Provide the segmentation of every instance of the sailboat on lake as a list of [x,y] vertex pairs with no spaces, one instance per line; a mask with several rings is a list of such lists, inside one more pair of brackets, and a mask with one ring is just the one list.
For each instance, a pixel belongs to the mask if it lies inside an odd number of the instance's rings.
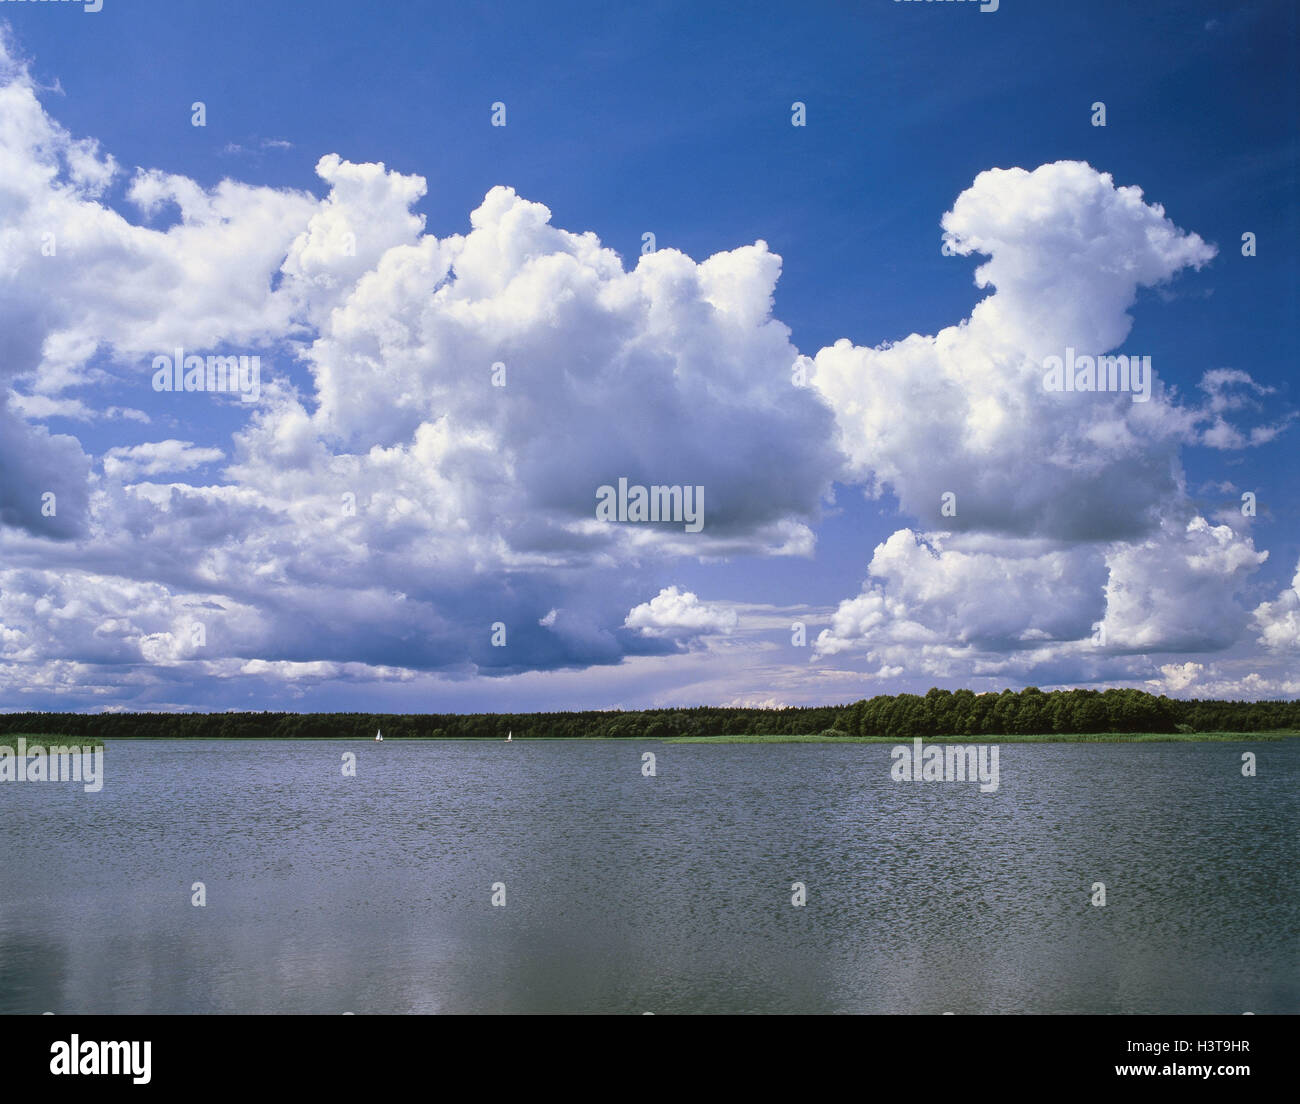
[[382,730],[377,730],[375,738],[375,742],[383,742]]

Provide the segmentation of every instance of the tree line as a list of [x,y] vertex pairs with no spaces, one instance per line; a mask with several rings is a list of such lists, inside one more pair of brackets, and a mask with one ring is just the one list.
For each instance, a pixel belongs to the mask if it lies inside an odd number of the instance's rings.
[[1223,701],[1179,700],[1131,689],[1042,691],[1032,686],[1021,690],[979,694],[966,689],[953,692],[932,687],[925,695],[882,695],[857,702],[842,710],[833,727],[846,735],[910,738],[945,735],[1037,735],[1103,733],[1248,732],[1300,728],[1300,701]]
[[827,706],[779,710],[706,707],[636,711],[600,711],[479,714],[283,713],[126,713],[98,714],[36,713],[0,714],[0,733],[57,733],[72,736],[94,736],[107,741],[117,737],[295,739],[372,737],[381,728],[386,739],[411,737],[503,739],[512,731],[514,737],[663,739],[679,736],[708,736],[744,733],[779,734],[814,734],[830,729],[843,707]]
[[1174,733],[1180,732],[1300,730],[1300,701],[1257,701],[1179,700],[1131,689],[1044,691],[1032,686],[1021,690],[978,694],[972,691],[931,689],[925,694],[881,695],[846,705],[776,709],[713,707],[644,710],[465,714],[301,713],[270,712],[182,713],[0,713],[0,735],[23,733],[54,734],[110,741],[122,737],[287,739],[368,738],[381,728],[386,738],[424,737],[502,739],[511,731],[517,737],[655,739],[746,734],[783,735],[830,734],[908,738],[947,735],[1035,735],[1128,732]]

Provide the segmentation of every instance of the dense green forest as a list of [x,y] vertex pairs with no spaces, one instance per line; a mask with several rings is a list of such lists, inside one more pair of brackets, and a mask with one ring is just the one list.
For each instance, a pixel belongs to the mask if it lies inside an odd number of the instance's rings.
[[879,696],[847,705],[776,710],[704,707],[659,710],[492,714],[239,713],[0,713],[0,733],[42,733],[110,740],[123,737],[192,738],[355,738],[372,736],[379,727],[388,738],[435,737],[502,739],[511,730],[517,738],[661,738],[759,734],[806,735],[827,731],[856,736],[1020,735],[1119,732],[1251,732],[1300,728],[1300,701],[1245,702],[1178,700],[1130,689],[1042,691],[1030,686],[1022,691],[978,694],[965,690]]
[[1226,731],[1249,732],[1300,728],[1300,701],[1244,702],[1177,700],[1132,689],[1050,691],[1029,687],[1018,692],[976,694],[971,691],[930,689],[924,696],[905,694],[873,697],[843,709],[833,727],[847,735],[904,737],[948,735],[1008,735],[1148,732],[1157,733]]
[[55,732],[72,736],[95,736],[109,741],[115,737],[145,736],[168,738],[314,738],[371,736],[381,727],[386,738],[435,737],[502,739],[512,730],[515,738],[661,738],[739,733],[812,734],[831,728],[843,707],[820,707],[779,710],[701,707],[630,712],[610,711],[498,714],[221,713],[131,714],[0,714],[0,735],[9,732]]

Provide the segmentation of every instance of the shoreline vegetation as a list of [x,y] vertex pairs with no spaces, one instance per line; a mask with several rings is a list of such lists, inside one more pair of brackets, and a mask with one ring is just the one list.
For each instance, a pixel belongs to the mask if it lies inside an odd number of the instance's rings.
[[7,748],[13,751],[17,750],[19,740],[24,740],[26,748],[30,751],[39,748],[47,749],[51,747],[74,747],[78,749],[100,747],[104,747],[105,743],[102,739],[91,737],[74,737],[58,733],[13,732],[0,735],[0,748]]
[[288,713],[280,712],[172,713],[0,713],[0,746],[14,746],[19,736],[36,743],[98,745],[118,739],[329,739],[366,740],[382,728],[386,741],[445,739],[504,740],[512,731],[516,740],[627,739],[686,743],[897,742],[918,738],[936,742],[1186,742],[1281,738],[1300,734],[1300,701],[1258,701],[1178,700],[1130,689],[1048,691],[1031,688],[984,693],[932,689],[925,694],[882,695],[844,705],[782,708],[701,707],[668,709],[479,714]]
[[[968,743],[972,742],[1008,744],[1021,743],[1065,744],[1082,743],[1194,743],[1275,741],[1300,737],[1300,731],[1280,730],[1253,732],[1157,733],[982,734],[977,738],[964,735],[924,736],[925,743]],[[740,733],[708,736],[658,737],[560,737],[519,735],[513,742],[610,742],[621,740],[675,744],[713,745],[738,744],[895,744],[907,738],[895,736],[848,736],[829,731],[815,734]],[[277,742],[312,741],[374,742],[372,737],[352,734],[285,738],[210,736],[191,737],[147,736],[118,734],[114,739],[136,741],[183,742],[187,740],[202,741],[273,740]],[[16,752],[19,738],[25,738],[27,751],[60,746],[106,748],[103,740],[85,740],[64,735],[23,733],[0,737],[0,748]],[[480,737],[448,736],[386,737],[383,743],[489,742]]]
[[[969,743],[975,741],[982,743],[1128,743],[1173,742],[1204,743],[1215,742],[1269,741],[1300,737],[1300,731],[1269,731],[1263,732],[1150,733],[1008,734],[980,734],[977,738],[966,735],[944,735],[923,737],[925,743]],[[894,736],[845,736],[831,733],[812,735],[773,735],[743,734],[703,737],[685,737],[669,738],[663,742],[674,744],[748,744],[764,743],[897,744],[906,738]]]

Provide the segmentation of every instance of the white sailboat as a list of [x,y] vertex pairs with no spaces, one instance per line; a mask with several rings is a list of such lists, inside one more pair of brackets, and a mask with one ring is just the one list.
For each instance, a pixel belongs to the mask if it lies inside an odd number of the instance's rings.
[[383,740],[382,731],[378,729],[375,738],[375,742],[382,742]]
[[507,740],[506,742],[512,742],[512,731],[508,731]]

